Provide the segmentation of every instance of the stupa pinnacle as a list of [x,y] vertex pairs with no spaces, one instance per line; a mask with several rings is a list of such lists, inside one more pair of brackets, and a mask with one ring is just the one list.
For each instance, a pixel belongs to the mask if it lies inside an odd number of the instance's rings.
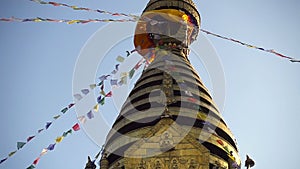
[[136,28],[134,43],[138,53],[148,60],[149,66],[145,69],[133,88],[123,106],[107,137],[100,163],[101,169],[202,169],[222,168],[226,169],[239,168],[241,163],[234,137],[221,116],[215,103],[188,59],[189,51],[189,45],[196,39],[200,29],[200,16],[194,3],[190,0],[150,0],[141,16]]

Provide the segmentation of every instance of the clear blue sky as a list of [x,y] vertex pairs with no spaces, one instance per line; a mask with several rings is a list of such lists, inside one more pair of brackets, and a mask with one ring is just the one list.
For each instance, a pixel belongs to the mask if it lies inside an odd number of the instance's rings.
[[[0,126],[3,132],[0,147],[0,158],[4,158],[7,154],[15,149],[17,141],[23,141],[42,127],[66,105],[72,100],[72,79],[76,61],[81,49],[89,38],[105,24],[70,25],[59,23],[8,23],[0,22],[0,71],[1,81],[0,85],[1,101],[1,121]],[[218,52],[224,71],[226,83],[226,95],[225,106],[222,112],[225,120],[237,139],[241,157],[244,162],[246,152],[257,162],[256,169],[280,169],[284,168],[297,169],[296,164],[300,150],[298,130],[300,126],[299,120],[300,88],[300,65],[277,57],[273,55],[207,36]],[[214,32],[267,48],[272,48],[285,54],[299,59],[300,21],[300,2],[296,0],[277,1],[267,0],[262,1],[258,0],[245,1],[235,0],[230,1],[220,0],[203,0],[196,2],[202,18],[202,28]],[[88,155],[94,156],[100,148],[81,129],[58,144],[55,150],[43,156],[37,167],[42,169],[49,168],[64,168],[80,169],[84,167]],[[1,0],[0,5],[0,17],[8,17],[12,16],[24,18],[39,17],[74,19],[102,18],[102,15],[49,6],[42,6],[26,0]],[[75,112],[71,111],[53,124],[50,129],[33,140],[15,155],[0,166],[5,169],[20,168],[27,168],[39,154],[43,148],[53,142],[55,138],[71,127],[77,121]],[[100,0],[64,0],[60,2],[98,9],[128,13],[140,14],[147,2],[143,0],[112,0],[108,1]],[[106,134],[104,129],[98,128],[99,137],[105,138]],[[204,81],[211,91],[209,79],[204,77]],[[129,49],[132,45],[129,40],[127,45]],[[122,53],[125,51],[113,51],[113,53]],[[109,112],[102,110],[105,114],[109,117]],[[117,113],[112,113],[111,120]],[[113,66],[115,62],[107,62]],[[113,120],[107,122],[111,124]]]

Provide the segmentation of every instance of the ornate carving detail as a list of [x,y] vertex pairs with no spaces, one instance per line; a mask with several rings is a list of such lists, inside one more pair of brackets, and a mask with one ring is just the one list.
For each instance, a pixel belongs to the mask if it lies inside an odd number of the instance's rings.
[[154,165],[154,169],[162,169],[162,165],[160,161],[161,160],[156,160]]
[[183,158],[180,158],[179,161],[181,164],[186,164],[188,160]]
[[138,163],[137,169],[147,169],[146,161],[145,161],[142,159],[139,164]]
[[222,165],[219,161],[215,161],[215,163],[213,167],[213,169],[225,169],[228,167],[222,166]]
[[174,144],[173,137],[170,133],[166,131],[167,132],[165,132],[161,135],[160,146],[162,151],[166,151],[169,150],[174,147]]
[[179,165],[178,160],[174,158],[171,162],[171,169],[179,169]]
[[198,169],[199,168],[199,164],[198,163],[196,160],[192,158],[189,163],[189,165],[188,169]]

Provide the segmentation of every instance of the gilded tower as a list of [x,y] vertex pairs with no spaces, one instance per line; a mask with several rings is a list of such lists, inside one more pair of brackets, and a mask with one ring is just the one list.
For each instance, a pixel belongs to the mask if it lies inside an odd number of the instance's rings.
[[189,52],[189,45],[196,39],[200,29],[200,16],[194,3],[190,0],[150,0],[138,22],[134,38],[134,43],[139,54],[147,60],[149,64],[144,70],[124,104],[106,139],[106,141],[100,162],[101,169],[205,169],[222,168],[226,169],[239,168],[241,164],[235,140],[231,132],[228,128],[211,96],[192,66],[188,58]]

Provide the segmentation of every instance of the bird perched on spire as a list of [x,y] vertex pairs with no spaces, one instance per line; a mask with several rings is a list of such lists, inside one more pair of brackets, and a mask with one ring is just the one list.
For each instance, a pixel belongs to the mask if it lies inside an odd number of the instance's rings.
[[246,156],[245,167],[248,169],[254,166],[255,164],[255,163],[247,154]]
[[96,169],[96,165],[94,163],[90,158],[88,155],[88,162],[86,164],[85,169]]

